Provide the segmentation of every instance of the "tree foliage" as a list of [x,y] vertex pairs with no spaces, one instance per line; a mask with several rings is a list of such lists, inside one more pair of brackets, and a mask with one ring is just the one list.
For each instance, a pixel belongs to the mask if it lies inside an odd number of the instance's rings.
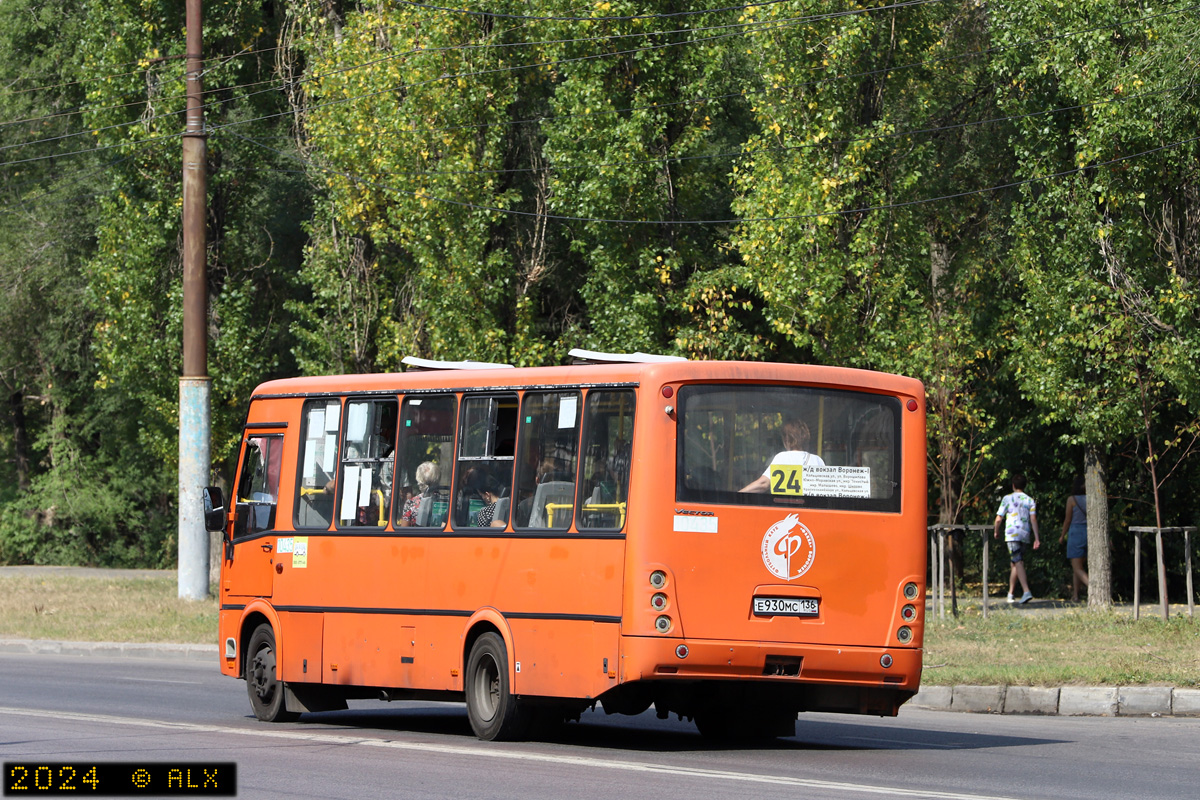
[[[230,455],[252,386],[276,374],[398,370],[403,355],[560,364],[570,347],[671,352],[701,358],[800,361],[887,370],[921,377],[927,387],[931,520],[988,523],[1013,471],[1027,471],[1049,521],[1088,451],[1108,472],[1113,525],[1194,522],[1200,508],[1184,487],[1194,479],[1200,348],[1197,245],[1200,235],[1194,11],[1121,1],[995,6],[957,0],[902,5],[811,0],[719,9],[697,0],[526,4],[504,0],[476,13],[370,0],[237,3],[205,7],[209,195],[210,371],[214,379],[214,453]],[[170,562],[180,328],[180,136],[183,95],[183,0],[125,0],[79,7],[54,0],[14,0],[0,8],[0,198],[0,380],[6,393],[0,559]],[[69,489],[81,482],[106,487],[85,503]]]

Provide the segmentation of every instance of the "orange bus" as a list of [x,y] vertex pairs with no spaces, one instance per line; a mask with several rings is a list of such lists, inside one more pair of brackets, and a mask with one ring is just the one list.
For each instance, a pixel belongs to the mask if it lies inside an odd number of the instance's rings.
[[789,364],[693,361],[670,357],[574,351],[571,366],[532,368],[409,359],[406,373],[285,379],[262,384],[250,400],[229,509],[215,486],[205,490],[207,526],[224,534],[219,627],[222,673],[245,680],[254,714],[263,721],[293,720],[302,712],[346,708],[346,699],[464,699],[474,733],[486,740],[521,738],[532,722],[571,719],[598,702],[606,713],[638,714],[650,708],[692,719],[706,737],[792,735],[801,710],[891,715],[918,690],[922,664],[926,550],[925,406],[921,382],[878,372]]

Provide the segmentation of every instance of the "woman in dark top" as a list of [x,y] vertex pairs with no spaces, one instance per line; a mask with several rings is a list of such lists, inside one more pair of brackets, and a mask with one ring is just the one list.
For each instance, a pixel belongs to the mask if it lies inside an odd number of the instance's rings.
[[502,497],[503,490],[499,482],[486,471],[480,470],[471,476],[469,487],[476,492],[485,504],[483,508],[479,509],[474,516],[473,523],[475,527],[497,527],[502,528],[507,526],[508,504],[507,499]]

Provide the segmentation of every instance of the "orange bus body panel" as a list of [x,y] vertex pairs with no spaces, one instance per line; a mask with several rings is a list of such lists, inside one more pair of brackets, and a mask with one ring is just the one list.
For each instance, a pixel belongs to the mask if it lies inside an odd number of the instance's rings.
[[[704,681],[751,681],[757,686],[826,686],[860,690],[868,694],[787,700],[804,707],[890,714],[919,687],[926,579],[925,391],[917,380],[866,371],[828,367],[730,362],[677,362],[295,378],[264,383],[254,392],[245,434],[283,437],[273,529],[238,539],[232,518],[225,536],[232,541],[222,566],[220,630],[224,674],[242,676],[244,650],[256,624],[271,623],[277,640],[277,678],[289,684],[398,691],[461,693],[470,643],[486,629],[500,633],[508,652],[509,686],[516,695],[594,701],[638,711],[640,696],[626,703],[625,685],[677,686]],[[399,401],[440,392],[462,396],[559,389],[581,392],[629,390],[637,395],[626,515],[621,531],[552,531],[406,528],[294,530],[305,400],[373,398]],[[675,409],[682,387],[714,385],[792,387],[886,396],[898,400],[901,468],[898,513],[685,502],[676,499],[680,421]],[[800,579],[782,580],[769,572],[762,553],[771,530],[788,519],[790,511],[812,535],[811,565]],[[751,606],[754,597],[816,599],[821,611],[815,616],[759,616]],[[670,631],[656,630],[656,620],[665,615],[673,620]],[[665,588],[650,585],[655,570],[666,575]],[[908,584],[919,586],[918,598],[903,596]],[[654,606],[656,593],[667,595],[666,607]],[[897,641],[901,627],[911,630],[911,640]]]

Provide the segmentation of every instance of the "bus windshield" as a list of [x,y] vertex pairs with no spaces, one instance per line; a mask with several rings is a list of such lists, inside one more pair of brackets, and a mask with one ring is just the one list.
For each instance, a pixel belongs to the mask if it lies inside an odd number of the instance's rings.
[[898,398],[864,393],[790,386],[694,385],[680,387],[676,499],[681,502],[804,507],[899,513],[900,509],[900,404]]

